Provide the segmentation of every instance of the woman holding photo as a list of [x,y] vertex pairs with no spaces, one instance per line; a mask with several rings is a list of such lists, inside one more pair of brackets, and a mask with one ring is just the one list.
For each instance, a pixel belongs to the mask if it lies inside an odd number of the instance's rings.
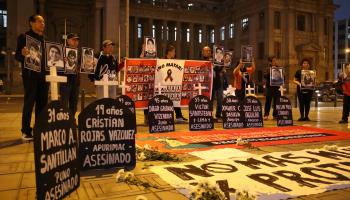
[[254,58],[252,64],[253,65],[245,67],[244,62],[243,64],[242,59],[240,59],[240,60],[237,64],[233,72],[234,82],[234,88],[236,88],[236,90],[235,92],[237,97],[241,100],[243,100],[245,96],[245,90],[246,86],[252,82],[252,75],[254,74],[255,70],[255,65]]
[[299,117],[298,121],[310,121],[309,117],[308,117],[310,109],[311,101],[313,93],[313,90],[311,89],[306,88],[302,88],[301,79],[301,71],[304,70],[309,70],[310,68],[310,62],[308,59],[304,58],[300,63],[301,69],[297,70],[295,74],[294,81],[294,82],[297,86],[297,95],[299,103],[300,119]]
[[277,98],[278,98],[282,95],[281,94],[279,90],[279,86],[275,86],[272,84],[271,83],[271,76],[272,76],[270,72],[275,69],[279,69],[277,59],[275,56],[270,56],[272,57],[268,57],[269,66],[266,69],[264,73],[265,84],[265,93],[266,97],[264,113],[264,120],[268,120],[269,115],[271,107],[271,103],[273,102],[273,118],[276,119],[277,115],[277,113],[275,109],[275,105]]

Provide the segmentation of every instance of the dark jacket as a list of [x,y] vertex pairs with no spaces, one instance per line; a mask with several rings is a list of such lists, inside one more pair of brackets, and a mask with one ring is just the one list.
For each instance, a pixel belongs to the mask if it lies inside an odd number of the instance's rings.
[[[19,35],[18,39],[17,40],[17,46],[15,55],[15,59],[20,62],[21,62],[22,66],[22,76],[45,76],[45,60],[44,41],[44,36],[41,36],[37,34],[31,30],[30,30],[23,34]],[[22,54],[22,50],[26,45],[26,35],[28,35],[37,40],[41,42],[41,49],[40,49],[42,54],[41,61],[41,72],[37,72],[24,68],[24,61],[25,57]]]
[[111,55],[107,55],[101,54],[98,60],[95,71],[94,75],[94,79],[96,80],[100,80],[102,79],[104,74],[108,74],[109,78],[115,80],[117,76],[118,70],[118,64],[116,59]]

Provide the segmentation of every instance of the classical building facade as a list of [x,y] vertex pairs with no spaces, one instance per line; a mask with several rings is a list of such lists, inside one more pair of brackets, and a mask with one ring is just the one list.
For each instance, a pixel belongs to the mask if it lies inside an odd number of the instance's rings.
[[116,44],[116,56],[138,57],[141,51],[144,36],[154,36],[157,42],[158,57],[164,56],[165,49],[168,44],[172,44],[176,47],[177,59],[200,59],[201,50],[204,46],[221,45],[226,49],[234,51],[235,62],[239,60],[241,45],[253,45],[257,68],[254,78],[259,85],[263,84],[263,71],[267,64],[267,57],[274,55],[279,59],[280,66],[285,66],[287,85],[293,92],[292,82],[295,72],[298,68],[298,63],[303,57],[307,57],[312,61],[312,65],[317,71],[319,81],[333,79],[333,15],[335,8],[332,0],[192,0],[179,0],[175,1],[167,0],[68,0],[7,0],[8,20],[7,37],[7,47],[14,50],[17,35],[28,28],[27,17],[33,13],[41,13],[46,19],[46,33],[48,40],[60,42],[66,26],[67,32],[78,32],[81,36],[81,45],[95,48],[97,52],[103,39],[112,39]]

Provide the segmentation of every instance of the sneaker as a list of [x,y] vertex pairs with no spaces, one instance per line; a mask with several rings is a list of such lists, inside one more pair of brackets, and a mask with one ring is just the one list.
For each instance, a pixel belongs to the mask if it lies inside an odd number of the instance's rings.
[[339,124],[347,124],[348,122],[348,120],[345,120],[343,119],[339,121]]
[[305,118],[301,117],[296,121],[304,121],[304,119]]
[[33,136],[30,134],[28,134],[22,133],[22,139],[25,141],[29,141],[33,140]]
[[306,118],[305,116],[304,121],[312,121],[307,117]]
[[187,123],[188,119],[187,119],[183,117],[179,117],[181,118],[176,118],[176,123],[182,124],[180,123]]

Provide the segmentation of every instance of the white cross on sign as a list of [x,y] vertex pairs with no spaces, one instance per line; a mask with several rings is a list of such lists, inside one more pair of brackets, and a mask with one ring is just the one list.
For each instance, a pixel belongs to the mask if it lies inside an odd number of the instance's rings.
[[281,96],[284,96],[284,91],[286,91],[286,88],[285,88],[281,85],[279,89],[280,93],[281,91]]
[[200,84],[199,82],[197,87],[194,83],[194,90],[198,90],[199,91],[199,95],[202,95],[202,90],[207,89],[208,88],[203,86],[203,88],[201,82]]
[[236,96],[235,92],[236,88],[234,87],[231,86],[233,85],[229,85],[227,89],[224,91],[224,95],[229,96]]
[[95,81],[95,85],[102,86],[103,86],[103,96],[104,98],[108,98],[109,96],[109,91],[108,93],[109,86],[118,85],[118,81],[109,81],[108,76],[108,74],[104,74],[102,80],[98,81]]
[[161,95],[161,90],[162,88],[166,88],[166,86],[162,86],[161,83],[158,83],[155,87],[155,89],[158,89],[158,95]]
[[122,95],[125,95],[125,90],[126,88],[130,88],[130,86],[125,85],[125,82],[122,82],[120,81],[121,84],[117,86],[120,88],[122,88]]
[[56,67],[54,66],[52,67],[50,67],[50,75],[46,75],[46,81],[49,82],[50,82],[51,100],[53,101],[58,100],[58,83],[61,82],[67,82],[67,77],[63,76],[57,76],[57,74]]
[[[248,96],[255,96],[255,88],[250,86],[250,84],[248,84],[247,88],[246,86],[246,91],[248,91],[247,97]],[[252,93],[253,90],[254,93]]]

